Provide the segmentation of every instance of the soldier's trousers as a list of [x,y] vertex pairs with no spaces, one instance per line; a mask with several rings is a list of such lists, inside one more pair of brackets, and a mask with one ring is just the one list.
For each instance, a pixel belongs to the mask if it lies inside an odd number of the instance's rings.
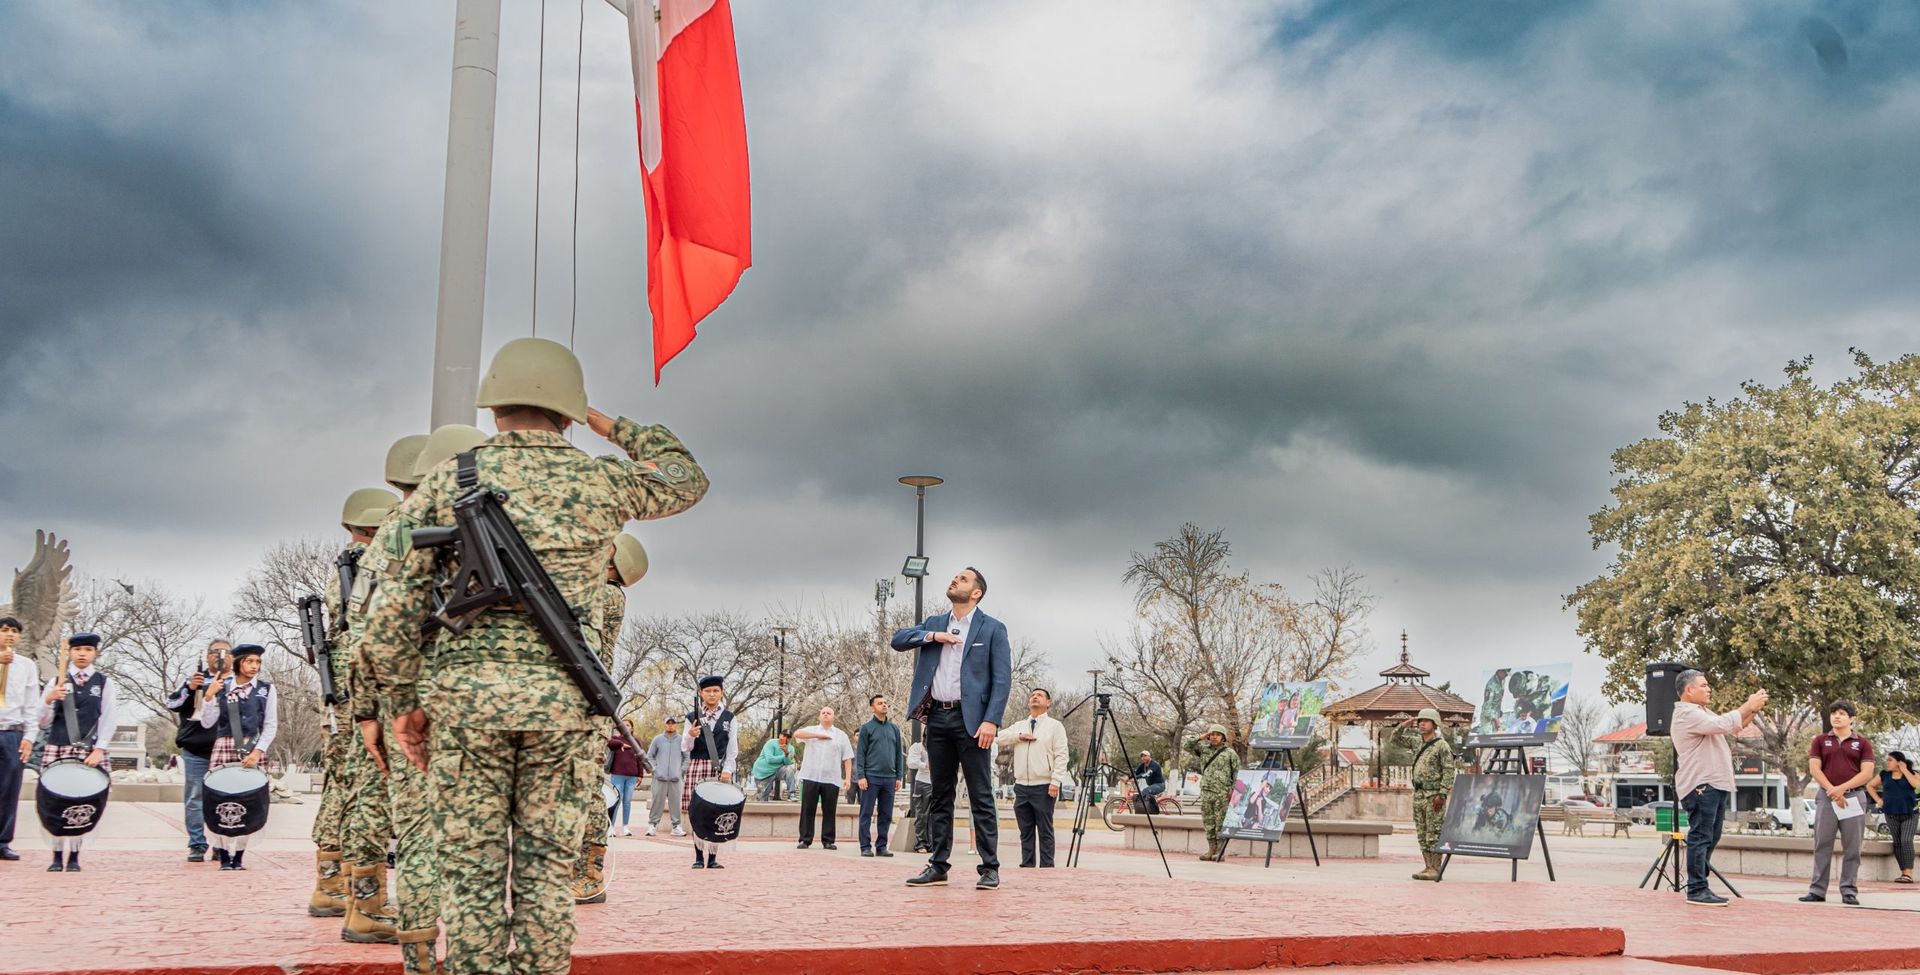
[[392,835],[391,808],[386,775],[382,773],[360,739],[356,728],[349,757],[346,762],[349,789],[342,841],[343,860],[350,865],[372,865],[385,862],[389,839]]
[[350,721],[340,731],[329,735],[323,751],[322,765],[324,776],[321,802],[311,832],[312,840],[319,849],[327,851],[338,851],[342,849],[342,838],[349,786],[346,769],[349,747],[357,749],[361,748],[357,731]]
[[610,782],[610,773],[604,768],[603,759],[607,752],[604,745],[605,735],[600,735],[589,742],[589,746],[583,754],[583,761],[594,764],[601,771],[586,799],[585,817],[578,851],[580,870],[584,871],[589,845],[605,844],[611,827],[610,812],[604,800],[603,790],[605,785]]
[[434,727],[430,763],[431,784],[439,805],[442,920],[447,942],[445,969],[449,975],[510,972],[514,975],[565,975],[576,931],[571,883],[588,795],[598,789],[600,765],[584,758],[595,731],[506,731],[441,724]]
[[1433,809],[1433,799],[1435,795],[1444,797],[1445,793],[1422,793],[1416,792],[1413,797],[1413,816],[1419,847],[1424,852],[1433,852],[1439,843],[1445,815],[1445,803],[1441,802],[1441,808],[1437,811]]
[[1228,804],[1228,796],[1203,793],[1200,798],[1201,813],[1206,836],[1210,841],[1219,840]]
[[397,843],[395,877],[398,928],[403,931],[421,929],[437,924],[440,914],[439,866],[437,860],[437,834],[434,823],[437,809],[429,775],[412,765],[399,750],[392,720],[383,721],[383,738],[389,745],[389,768],[388,789],[391,802],[391,822]]

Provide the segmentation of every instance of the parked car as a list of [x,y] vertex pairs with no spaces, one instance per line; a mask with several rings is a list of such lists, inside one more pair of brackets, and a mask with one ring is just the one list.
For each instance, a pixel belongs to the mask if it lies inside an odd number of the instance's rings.
[[[1766,808],[1765,812],[1772,828],[1776,830],[1790,829],[1792,824],[1792,815],[1790,806]],[[1814,819],[1814,800],[1810,798],[1802,799],[1804,815],[1803,819],[1804,823],[1811,825]]]
[[1651,824],[1655,822],[1657,809],[1672,809],[1675,805],[1672,801],[1660,800],[1629,808],[1628,814],[1629,819],[1636,823]]
[[1564,808],[1585,809],[1592,809],[1599,808],[1598,804],[1581,797],[1570,797],[1560,801],[1560,806]]

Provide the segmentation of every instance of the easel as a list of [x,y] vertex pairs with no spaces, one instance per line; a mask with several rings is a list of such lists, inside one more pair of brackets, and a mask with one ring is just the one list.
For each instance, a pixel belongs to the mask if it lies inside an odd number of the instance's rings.
[[[1252,767],[1261,770],[1299,771],[1292,747],[1275,749],[1263,749],[1263,758],[1260,764]],[[1316,842],[1312,832],[1303,776],[1296,776],[1295,783],[1296,799],[1311,852],[1316,867],[1321,866]],[[1270,868],[1275,844],[1278,840],[1268,839],[1266,843],[1264,868]]]
[[[1494,774],[1529,775],[1524,746],[1515,745],[1495,746],[1470,746],[1476,751],[1476,766],[1482,774]],[[1548,874],[1550,882],[1557,882],[1543,825],[1536,812],[1536,833]],[[1448,853],[1443,856],[1437,882],[1442,880],[1454,854]],[[1519,859],[1510,859],[1511,869],[1510,882],[1517,882]],[[1482,757],[1480,752],[1489,752],[1490,756]]]

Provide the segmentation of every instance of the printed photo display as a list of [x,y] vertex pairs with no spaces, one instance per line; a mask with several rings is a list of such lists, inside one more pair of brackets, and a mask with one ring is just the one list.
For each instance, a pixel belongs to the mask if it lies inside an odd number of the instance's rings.
[[1492,857],[1524,860],[1530,856],[1545,792],[1545,775],[1463,774],[1456,777],[1448,803],[1438,851],[1444,854]]
[[1304,748],[1309,742],[1314,725],[1327,701],[1328,681],[1308,682],[1279,682],[1264,685],[1254,703],[1254,719],[1249,738],[1249,746],[1256,749]]
[[1560,731],[1566,705],[1572,669],[1571,662],[1540,665],[1503,667],[1484,672],[1482,700],[1469,733],[1468,746],[1536,745],[1549,743]]
[[1261,840],[1271,840],[1280,838],[1295,795],[1298,772],[1290,770],[1266,769],[1243,769],[1237,775],[1222,825],[1222,834],[1228,837]]

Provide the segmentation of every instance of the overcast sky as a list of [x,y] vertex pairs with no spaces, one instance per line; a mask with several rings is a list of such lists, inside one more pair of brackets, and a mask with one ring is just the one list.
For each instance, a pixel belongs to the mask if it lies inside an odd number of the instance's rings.
[[[1584,532],[1610,485],[1608,455],[1684,400],[1727,395],[1808,353],[1832,376],[1852,345],[1886,358],[1912,350],[1920,298],[1920,8],[1910,3],[951,3],[734,3],[753,167],[756,267],[654,389],[644,293],[644,224],[623,20],[600,0],[585,4],[576,342],[597,407],[669,425],[688,443],[715,485],[693,512],[637,529],[653,556],[634,609],[769,608],[808,600],[859,611],[912,547],[910,472],[936,472],[927,533],[937,577],[977,563],[993,584],[986,609],[1047,651],[1068,684],[1127,619],[1124,560],[1189,520],[1227,531],[1237,565],[1300,590],[1316,568],[1351,564],[1380,596],[1369,677],[1410,630],[1415,662],[1462,686],[1496,663],[1578,659],[1576,695],[1598,685],[1561,597],[1605,565]],[[0,569],[24,563],[37,527],[69,535],[82,572],[156,580],[220,606],[265,546],[298,535],[332,536],[345,493],[377,482],[386,445],[426,426],[454,7],[452,2],[38,3],[0,5]],[[539,4],[508,0],[502,42],[485,351],[531,332]],[[570,335],[576,5],[548,4],[538,334]]]

